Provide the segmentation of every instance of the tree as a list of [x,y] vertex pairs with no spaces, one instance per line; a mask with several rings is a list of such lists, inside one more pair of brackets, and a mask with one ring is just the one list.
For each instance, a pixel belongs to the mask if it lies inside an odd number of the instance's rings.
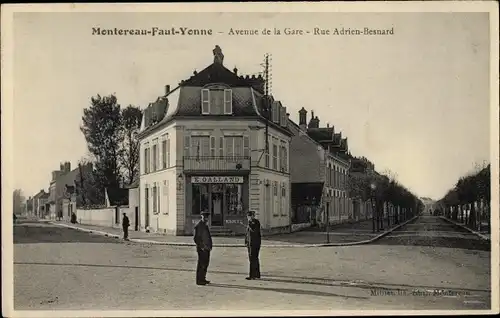
[[121,114],[123,139],[121,145],[119,161],[125,173],[125,182],[128,186],[135,181],[139,173],[139,158],[140,154],[139,147],[139,141],[137,137],[137,133],[140,128],[142,117],[142,111],[137,107],[130,105],[127,108],[123,109]]
[[89,108],[84,109],[84,114],[82,118],[83,123],[80,128],[85,137],[89,151],[93,156],[95,160],[96,176],[96,181],[99,185],[99,188],[110,187],[118,187],[120,179],[119,168],[119,159],[122,127],[120,106],[115,95],[103,96],[98,95],[95,97],[91,97],[91,104]]
[[25,198],[21,189],[15,189],[13,192],[13,213],[17,215],[18,215],[22,214],[23,210],[22,211],[22,206],[25,200]]
[[361,199],[363,202],[367,201],[370,197],[370,191],[371,177],[366,174],[357,174],[353,175],[350,175],[348,181],[348,187],[349,197]]
[[76,191],[76,201],[77,207],[87,207],[102,206],[105,202],[104,192],[104,188],[100,182],[99,183],[98,170],[94,169],[94,165],[89,159],[83,158],[78,162],[80,172],[75,181]]

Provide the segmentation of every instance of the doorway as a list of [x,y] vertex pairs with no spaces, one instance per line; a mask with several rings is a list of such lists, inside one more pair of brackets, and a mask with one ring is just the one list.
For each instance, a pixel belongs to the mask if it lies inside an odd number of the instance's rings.
[[223,184],[212,184],[212,187],[210,195],[211,201],[211,226],[222,226],[224,221],[223,218]]
[[145,188],[145,223],[145,229],[147,230],[149,226],[149,189],[147,188]]
[[120,219],[119,208],[117,205],[115,208],[115,222],[116,224],[120,224]]
[[137,231],[139,230],[139,207],[135,207],[135,224],[134,228],[136,232]]

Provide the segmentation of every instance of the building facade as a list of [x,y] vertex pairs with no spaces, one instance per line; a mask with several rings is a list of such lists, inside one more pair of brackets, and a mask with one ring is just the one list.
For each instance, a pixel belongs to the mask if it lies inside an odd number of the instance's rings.
[[352,212],[352,207],[347,190],[350,165],[350,157],[348,153],[347,138],[342,138],[341,133],[335,133],[334,127],[319,127],[319,118],[312,113],[311,119],[307,125],[307,112],[303,107],[299,112],[299,125],[288,118],[289,128],[293,134],[290,146],[291,156],[291,174],[294,223],[325,224],[328,216],[330,223],[340,223],[349,219]]
[[[239,76],[236,67],[232,72],[223,66],[223,53],[218,46],[214,50],[214,61],[208,67],[181,83],[172,91],[167,84],[165,94],[145,109],[139,135],[141,156],[140,165],[140,228],[144,230],[179,235],[190,235],[203,210],[211,213],[210,224],[214,233],[239,234],[246,232],[246,211],[251,209],[256,211],[264,232],[288,231],[290,227],[290,208],[289,147],[291,133],[287,127],[286,110],[279,101],[264,95],[264,81],[262,77]],[[266,153],[266,139],[269,145]]]
[[[76,199],[75,190],[76,186],[75,183],[80,177],[80,168],[78,168],[71,170],[71,166],[70,162],[66,162],[60,165],[60,170],[54,171],[52,173],[52,179],[49,186],[49,193],[47,202],[48,204],[50,218],[55,219],[70,220],[71,214],[76,211]],[[83,169],[92,169],[92,165],[90,164],[81,167]]]
[[47,215],[49,208],[47,202],[49,195],[50,194],[46,192],[43,189],[33,196],[33,213],[35,217],[40,218],[45,218]]

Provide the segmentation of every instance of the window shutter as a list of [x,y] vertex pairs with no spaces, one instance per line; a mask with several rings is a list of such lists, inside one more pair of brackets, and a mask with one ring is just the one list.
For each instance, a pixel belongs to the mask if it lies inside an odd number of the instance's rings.
[[287,172],[288,168],[288,152],[286,146],[286,142],[283,147],[283,153],[284,159],[283,157],[284,167],[284,172]]
[[185,136],[184,141],[184,156],[188,157],[188,156],[192,155],[190,153],[190,146],[191,140],[190,136]]
[[215,147],[216,149],[215,142],[215,138],[214,136],[210,136],[210,156],[215,157]]
[[249,136],[244,136],[243,139],[243,156],[246,157],[250,157],[250,151],[249,140]]
[[159,214],[162,210],[161,205],[161,194],[160,196],[161,190],[160,192],[161,186],[159,182],[157,190],[157,201],[158,199],[157,207],[157,211]]
[[201,92],[202,110],[202,114],[209,114],[210,112],[210,91],[207,89],[202,89]]
[[222,157],[224,156],[224,137],[219,137],[219,156]]
[[169,137],[166,141],[166,148],[167,146],[166,153],[166,168],[170,167],[170,141]]
[[232,90],[230,89],[225,89],[224,92],[224,114],[232,114]]

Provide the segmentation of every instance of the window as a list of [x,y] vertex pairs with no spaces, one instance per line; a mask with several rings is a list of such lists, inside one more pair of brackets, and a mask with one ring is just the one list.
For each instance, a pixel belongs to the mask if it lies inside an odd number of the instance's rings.
[[339,171],[337,166],[335,166],[335,178],[334,182],[335,184],[335,188],[338,189],[339,179]]
[[224,114],[232,114],[232,90],[230,89],[225,89],[224,92]]
[[265,154],[265,168],[269,168],[270,166],[270,153],[269,155],[270,149],[268,149],[270,148],[266,149]]
[[162,168],[165,169],[169,167],[170,167],[170,140],[168,134],[164,136],[162,142]]
[[144,173],[146,174],[150,173],[150,149],[147,145],[147,148],[144,149]]
[[157,197],[157,187],[155,182],[153,185],[152,192],[153,210],[153,214],[157,214],[158,213],[158,209],[157,204],[158,204]]
[[244,136],[243,139],[243,156],[248,158],[249,156],[250,158],[250,151],[249,138],[248,136]]
[[225,150],[225,156],[230,157],[240,157],[245,155],[245,153],[249,155],[249,144],[248,140],[244,140],[249,138],[246,135],[245,137],[241,136],[226,136],[225,138],[224,136]]
[[226,210],[229,215],[243,215],[243,205],[242,188],[242,184],[226,184],[224,188],[225,196]]
[[206,89],[202,89],[201,93],[202,109],[202,114],[210,114],[210,90]]
[[208,184],[193,184],[193,205],[192,214],[194,215],[198,215],[204,210],[208,211]]
[[281,214],[282,216],[286,216],[287,214],[287,201],[286,186],[285,182],[282,183],[281,192]]
[[210,155],[211,157],[215,157],[216,155],[215,137],[213,136],[211,136],[210,139]]
[[279,123],[280,114],[279,113],[280,109],[279,108],[279,104],[276,102],[275,101],[272,105],[272,119],[274,123]]
[[158,214],[162,211],[161,200],[161,193],[160,189],[161,189],[160,185],[158,185],[157,190],[157,214]]
[[189,136],[185,136],[184,139],[184,155],[185,157],[189,157],[191,154],[191,147],[190,149],[191,143],[191,137]]
[[273,138],[272,143],[272,169],[274,170],[278,170],[277,161],[278,163],[278,151],[276,142],[275,138]]
[[264,185],[265,195],[266,213],[267,215],[271,215],[273,213],[272,210],[272,202],[271,189],[272,191],[271,186],[269,186],[267,179]]
[[278,185],[276,181],[273,181],[273,201],[272,199],[273,205],[273,214],[274,216],[278,216],[279,214],[278,205],[277,207],[278,193]]
[[219,156],[222,157],[224,156],[224,139],[223,137],[219,137]]
[[208,136],[191,136],[191,154],[197,156],[197,157],[204,156],[210,156],[210,137]]
[[202,114],[207,115],[220,115],[224,114],[228,115],[232,114],[232,89],[219,89],[201,89],[201,102]]
[[158,146],[156,142],[157,142],[157,139],[155,143],[155,140],[152,149],[152,172],[156,171],[157,170],[158,156],[158,149],[157,151]]
[[165,207],[161,210],[163,210],[163,214],[169,214],[169,202],[170,204],[169,197],[169,182],[167,179],[165,182],[164,180],[163,195],[165,199],[164,202]]
[[286,142],[284,141],[281,142],[280,151],[280,170],[284,172],[288,171],[287,170],[288,157],[287,155]]

